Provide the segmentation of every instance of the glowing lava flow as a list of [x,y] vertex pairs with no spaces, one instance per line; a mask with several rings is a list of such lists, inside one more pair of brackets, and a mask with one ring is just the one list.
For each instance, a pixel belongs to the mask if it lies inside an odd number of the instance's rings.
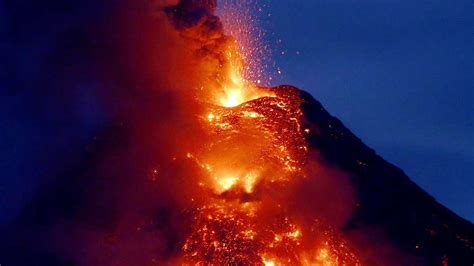
[[187,211],[192,219],[191,231],[182,246],[184,264],[207,265],[358,265],[358,260],[343,239],[329,227],[320,222],[318,218],[301,213],[290,203],[292,194],[298,182],[307,177],[304,169],[307,159],[307,145],[304,135],[306,131],[301,125],[302,115],[300,108],[302,101],[298,93],[290,90],[272,90],[259,88],[244,78],[242,57],[231,38],[222,38],[226,49],[216,71],[210,71],[216,79],[210,78],[208,87],[204,94],[215,96],[206,99],[202,113],[198,114],[200,124],[205,135],[198,148],[186,154],[186,158],[196,164],[202,172],[196,174],[198,179],[195,185],[199,191],[199,200],[192,200],[195,206]]
[[204,202],[192,211],[193,223],[192,232],[185,242],[182,248],[185,253],[185,263],[204,265],[338,265],[346,264],[358,265],[357,258],[341,238],[328,227],[323,226],[316,217],[305,219],[304,223],[311,226],[300,227],[298,220],[302,218],[290,207],[285,196],[297,180],[305,178],[304,167],[307,155],[307,148],[303,129],[300,122],[302,115],[300,108],[301,100],[297,94],[283,90],[271,92],[272,98],[264,90],[263,97],[239,98],[246,92],[236,91],[239,96],[234,102],[224,97],[222,106],[209,104],[205,113],[201,115],[201,123],[208,133],[207,140],[195,154],[188,153],[187,158],[194,161],[202,170],[204,178],[197,183],[205,197]]

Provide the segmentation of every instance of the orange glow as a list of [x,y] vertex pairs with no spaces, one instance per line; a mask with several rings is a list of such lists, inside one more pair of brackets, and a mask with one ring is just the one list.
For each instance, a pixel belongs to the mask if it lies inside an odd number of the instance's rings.
[[222,85],[222,92],[218,97],[218,104],[225,107],[234,107],[248,101],[267,96],[275,96],[271,93],[262,89],[258,89],[255,85],[245,79],[243,75],[243,66],[241,56],[236,50],[235,45],[230,45],[226,48],[230,51],[227,52],[228,69],[224,71],[225,79]]
[[[338,235],[330,233],[330,227],[321,225],[315,217],[305,217],[304,213],[298,214],[288,195],[298,190],[297,185],[306,177],[305,168],[308,157],[308,150],[305,135],[310,132],[301,125],[303,113],[300,107],[303,102],[299,94],[292,91],[260,88],[256,85],[267,79],[260,76],[255,83],[247,79],[249,71],[259,72],[245,67],[247,63],[257,68],[251,53],[244,51],[245,46],[230,38],[222,38],[224,45],[219,47],[218,64],[203,64],[206,73],[213,73],[202,88],[202,109],[196,116],[203,133],[202,142],[194,143],[196,148],[183,156],[197,167],[196,179],[191,179],[200,199],[193,204],[189,211],[192,215],[191,229],[182,246],[184,264],[203,265],[331,265],[335,262],[341,262],[347,265],[357,265],[358,260],[347,246],[339,246],[345,241]],[[230,29],[240,26],[236,22]],[[209,71],[210,66],[218,69]]]
[[227,74],[228,76],[228,80],[227,84],[224,84],[224,96],[220,100],[222,106],[227,107],[233,107],[239,105],[244,102],[252,99],[245,99],[245,81],[242,76],[241,71],[241,67],[234,61],[238,61],[232,57],[232,53],[230,50],[228,53],[228,59],[230,63],[229,69]]
[[202,178],[196,185],[202,188],[207,200],[194,211],[193,230],[183,246],[186,263],[194,264],[199,263],[219,265],[227,264],[264,265],[336,265],[339,261],[350,265],[358,265],[358,260],[347,245],[339,245],[344,241],[337,236],[328,233],[328,229],[311,220],[306,222],[309,226],[304,227],[286,210],[287,202],[278,198],[278,194],[284,193],[304,177],[304,168],[307,152],[304,128],[300,124],[302,113],[300,109],[301,100],[298,96],[282,91],[274,91],[274,97],[264,97],[244,102],[232,108],[221,106],[209,105],[201,116],[201,125],[207,134],[206,141],[194,154],[188,153],[186,157],[196,163],[203,171]]
[[272,260],[268,260],[264,258],[262,258],[263,262],[265,266],[275,266],[275,262]]
[[230,189],[236,184],[239,179],[237,177],[229,176],[231,177],[225,176],[227,177],[223,177],[215,178],[218,185],[218,191],[223,192],[224,192]]

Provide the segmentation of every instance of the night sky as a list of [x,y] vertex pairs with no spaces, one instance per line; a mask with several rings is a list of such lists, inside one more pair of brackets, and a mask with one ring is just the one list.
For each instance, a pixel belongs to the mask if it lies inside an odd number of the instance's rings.
[[383,157],[401,168],[417,183],[440,202],[467,219],[474,221],[474,15],[474,3],[468,0],[450,1],[401,1],[379,0],[357,1],[348,0],[310,1],[295,0],[291,1],[269,1],[268,10],[271,16],[266,18],[270,34],[274,32],[273,40],[282,39],[281,45],[275,44],[276,63],[283,71],[282,81],[308,91],[368,145]]
[[[332,114],[338,117],[357,135],[386,159],[399,166],[423,188],[453,211],[470,220],[474,221],[474,117],[474,77],[473,73],[474,51],[474,7],[471,0],[450,1],[353,1],[347,0],[313,1],[292,0],[288,1],[270,1],[263,13],[272,13],[263,19],[269,42],[275,52],[274,61],[284,72],[278,80],[311,92]],[[87,63],[87,49],[82,48],[81,29],[93,26],[95,21],[101,18],[106,6],[102,1],[84,1],[66,4],[62,1],[48,0],[36,5],[33,1],[0,1],[0,132],[0,166],[2,170],[0,185],[0,221],[3,223],[12,219],[38,188],[45,186],[56,173],[75,160],[78,153],[100,128],[105,119],[96,99],[95,90],[99,85]],[[64,76],[57,69],[61,65],[77,74]]]

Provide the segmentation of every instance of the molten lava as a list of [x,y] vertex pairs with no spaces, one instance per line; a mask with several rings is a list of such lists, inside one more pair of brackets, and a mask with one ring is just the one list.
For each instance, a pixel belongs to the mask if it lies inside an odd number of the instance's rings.
[[204,105],[204,113],[197,115],[202,128],[207,134],[205,139],[195,151],[186,153],[186,157],[197,165],[202,172],[196,176],[203,177],[194,184],[201,189],[202,197],[189,212],[193,218],[192,230],[182,247],[185,254],[184,263],[207,265],[286,265],[290,264],[311,265],[329,265],[339,263],[356,265],[359,261],[344,241],[327,226],[320,223],[317,217],[304,218],[303,222],[306,226],[300,226],[301,215],[289,206],[285,195],[296,181],[306,178],[304,169],[308,150],[304,135],[308,132],[301,125],[302,113],[300,109],[301,99],[297,94],[290,91],[259,88],[243,78],[243,62],[233,42],[226,46],[226,59],[220,68],[221,77],[218,81],[209,84],[210,95],[215,95],[215,99],[209,99]]
[[[339,233],[316,215],[306,213],[305,208],[297,206],[295,198],[299,198],[297,187],[306,179],[316,178],[307,174],[308,149],[305,135],[309,130],[302,126],[303,113],[300,108],[303,100],[298,93],[289,88],[271,89],[260,88],[246,78],[262,72],[245,66],[249,60],[259,60],[244,49],[250,48],[224,33],[221,21],[215,14],[216,1],[192,1],[188,0],[166,9],[167,16],[191,48],[200,79],[195,99],[202,108],[191,114],[196,120],[203,135],[183,156],[196,170],[191,179],[193,183],[191,191],[200,191],[189,199],[189,206],[185,212],[192,218],[191,229],[182,246],[184,264],[213,265],[283,265],[293,264],[304,265],[358,264],[358,259]],[[253,38],[238,27],[249,28],[245,21],[237,19],[230,29],[239,33],[239,37]],[[249,65],[255,67],[255,62]]]
[[[212,265],[448,265],[474,265],[474,227],[439,204],[414,184],[400,169],[385,161],[327,112],[319,102],[303,91],[290,86],[264,88],[272,75],[263,76],[262,48],[255,42],[263,36],[253,36],[248,17],[241,9],[245,1],[229,0],[236,9],[226,8],[223,22],[216,16],[217,0],[162,0],[152,1],[118,0],[113,15],[92,19],[93,35],[88,24],[66,31],[57,44],[65,49],[58,52],[61,60],[52,60],[58,73],[64,73],[65,78],[54,81],[52,93],[69,83],[73,89],[89,80],[97,88],[104,117],[104,126],[81,156],[69,157],[79,162],[65,164],[57,179],[38,193],[13,225],[1,228],[0,263],[7,265],[59,265],[98,266]],[[69,55],[76,41],[82,41],[91,58]],[[82,67],[64,67],[64,63],[76,61]],[[82,72],[83,66],[92,69],[90,75]],[[68,39],[79,32],[78,38]],[[82,49],[73,50],[83,55]]]
[[305,226],[299,225],[297,211],[292,210],[284,196],[291,187],[295,180],[307,178],[303,169],[307,155],[307,148],[304,136],[305,132],[300,123],[302,114],[300,108],[301,101],[297,94],[292,94],[289,90],[272,91],[272,97],[265,96],[245,102],[235,107],[228,107],[209,104],[205,114],[200,115],[200,121],[208,133],[208,142],[204,143],[196,154],[187,153],[187,158],[193,161],[202,169],[204,178],[198,182],[206,198],[203,203],[191,211],[194,217],[193,230],[183,246],[186,263],[225,265],[286,265],[290,264],[305,265],[325,265],[346,264],[357,265],[357,258],[343,240],[328,227],[320,223],[316,216],[304,221]]

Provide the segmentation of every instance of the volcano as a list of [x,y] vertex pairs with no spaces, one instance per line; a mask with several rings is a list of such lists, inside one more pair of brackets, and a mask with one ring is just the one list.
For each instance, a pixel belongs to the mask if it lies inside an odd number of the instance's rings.
[[[289,85],[268,89],[274,96],[255,99],[230,109],[209,105],[205,112],[212,112],[201,120],[213,127],[212,135],[219,135],[219,141],[201,154],[188,154],[183,158],[172,158],[167,167],[176,170],[187,160],[205,172],[211,167],[196,158],[203,158],[212,164],[216,159],[208,156],[226,157],[225,153],[217,152],[222,148],[232,154],[227,162],[243,151],[246,158],[256,165],[265,166],[258,174],[229,177],[210,184],[199,184],[203,189],[196,198],[188,199],[198,203],[185,211],[177,209],[176,204],[167,202],[164,206],[155,208],[152,222],[131,231],[137,234],[159,234],[165,244],[146,265],[177,264],[175,256],[183,256],[188,263],[223,265],[408,265],[468,265],[474,261],[473,244],[474,226],[442,206],[410,180],[400,169],[384,160],[352,134],[338,119],[332,116],[309,94]],[[133,237],[124,239],[119,236],[122,231],[110,206],[100,206],[86,199],[91,191],[106,191],[103,178],[90,175],[88,169],[99,162],[103,154],[124,141],[124,125],[117,125],[99,136],[84,155],[84,159],[78,167],[69,171],[56,184],[40,194],[22,214],[14,227],[3,233],[1,260],[10,265],[76,265],[73,259],[64,256],[49,242],[57,238],[45,233],[44,229],[68,220],[96,226],[108,232],[105,238],[94,236],[95,241],[100,241],[106,256],[119,256],[114,252],[135,253],[128,243],[121,247]],[[347,198],[333,187],[346,183],[354,188],[353,210],[341,226],[334,226],[335,218],[328,218],[332,211],[323,209]],[[301,169],[305,154],[317,156],[324,165],[342,170],[345,174],[330,174],[330,178],[347,179],[324,185],[309,179],[318,179],[318,174],[326,172],[316,169],[314,173]],[[300,199],[288,204],[288,190],[300,170],[304,172],[298,191]],[[265,146],[265,154],[252,154],[251,149],[238,145],[227,150],[228,143],[251,142],[256,138],[258,142],[245,144]],[[78,236],[67,230],[64,233],[68,243],[76,242]],[[305,249],[308,244],[320,248],[313,257]],[[305,225],[298,223],[308,215],[318,217]],[[206,197],[206,193],[214,195],[210,203],[202,199]],[[316,239],[304,239],[305,234],[317,235]],[[125,260],[112,264],[100,265],[121,265],[130,261]],[[310,185],[324,187],[321,189],[303,188]],[[267,206],[263,212],[258,210],[261,205]],[[307,209],[317,208],[317,215]],[[112,251],[104,246],[116,246]],[[267,144],[261,138],[272,140]],[[258,175],[266,176],[258,181]]]
[[0,263],[7,265],[112,265],[430,265],[471,265],[474,261],[474,226],[442,206],[409,179],[400,169],[385,161],[333,117],[309,94],[292,86],[264,87],[246,77],[246,61],[252,57],[237,40],[225,33],[222,22],[215,14],[217,3],[211,0],[184,0],[180,1],[158,1],[158,6],[134,8],[134,3],[127,1],[117,14],[118,22],[94,36],[90,51],[102,80],[101,102],[110,118],[77,160],[43,188],[10,226],[3,228],[0,246]]

